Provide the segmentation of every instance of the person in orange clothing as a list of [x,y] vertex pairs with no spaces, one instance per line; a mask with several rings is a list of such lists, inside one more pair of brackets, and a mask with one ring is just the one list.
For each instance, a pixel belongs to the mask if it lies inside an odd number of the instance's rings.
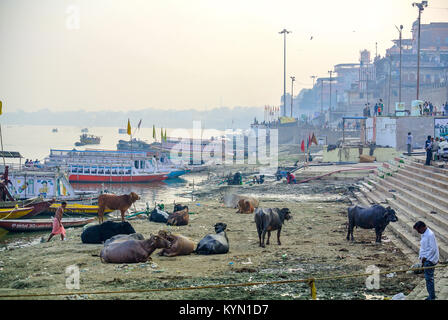
[[63,242],[66,235],[66,233],[65,229],[62,224],[62,218],[65,207],[66,209],[67,202],[63,201],[60,206],[57,210],[55,215],[53,219],[53,228],[51,233],[47,241],[48,243],[54,235],[61,234],[61,239]]

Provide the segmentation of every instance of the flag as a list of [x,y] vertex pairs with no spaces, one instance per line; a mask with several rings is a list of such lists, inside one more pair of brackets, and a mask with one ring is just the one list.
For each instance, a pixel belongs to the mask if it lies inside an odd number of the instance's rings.
[[2,101],[0,101],[0,116],[2,113]]
[[316,144],[317,146],[318,144],[317,139],[315,135],[314,136],[314,132],[313,131],[311,142]]
[[301,147],[301,151],[304,152],[305,152],[304,140],[302,140]]
[[308,149],[310,145],[310,141],[311,139],[310,134],[307,141],[307,149]]
[[138,124],[138,129],[139,131],[142,121],[142,120],[141,118]]
[[127,130],[127,134],[130,135],[131,135],[131,127],[129,117],[128,119]]
[[161,128],[161,132],[160,139],[162,143],[164,137],[163,132],[163,128]]
[[156,139],[156,132],[155,125],[153,125],[153,138]]
[[167,131],[165,128],[164,141],[167,142]]

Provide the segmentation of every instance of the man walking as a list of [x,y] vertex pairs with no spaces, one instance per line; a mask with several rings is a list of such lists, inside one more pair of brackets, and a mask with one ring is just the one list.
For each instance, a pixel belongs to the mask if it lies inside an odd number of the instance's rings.
[[429,165],[431,164],[432,154],[432,147],[431,136],[428,136],[426,141],[425,141],[426,159],[425,165]]
[[[421,236],[419,256],[423,267],[430,267],[434,266],[438,263],[439,259],[439,252],[437,242],[435,238],[434,233],[426,226],[424,222],[418,221],[413,227]],[[426,283],[427,290],[429,295],[426,300],[435,300],[436,298],[435,294],[434,279],[434,268],[429,269],[425,269],[424,272]]]
[[412,132],[408,132],[407,141],[407,146],[408,156],[410,156],[412,151],[412,147],[413,137],[411,133]]
[[62,221],[63,214],[67,204],[64,200],[60,206],[57,210],[55,215],[53,219],[53,228],[51,233],[47,241],[48,243],[54,235],[60,234],[61,235],[61,239],[63,242],[66,235],[65,227],[64,229],[61,219]]

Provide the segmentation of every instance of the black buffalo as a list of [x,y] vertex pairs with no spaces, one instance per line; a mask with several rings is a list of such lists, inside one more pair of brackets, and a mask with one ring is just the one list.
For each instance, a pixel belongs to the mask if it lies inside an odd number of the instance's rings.
[[257,208],[255,212],[255,221],[259,238],[259,246],[264,247],[266,246],[264,244],[266,232],[268,233],[268,238],[266,244],[269,244],[270,236],[271,231],[277,230],[277,237],[278,245],[281,245],[280,238],[281,229],[284,222],[284,220],[289,220],[292,218],[290,210],[287,208],[280,209],[278,208]]
[[164,223],[166,223],[168,219],[169,215],[168,213],[163,211],[158,208],[155,208],[150,214],[149,221]]
[[86,228],[81,235],[81,239],[83,243],[87,243],[96,244],[102,243],[107,240],[116,235],[121,234],[131,234],[136,232],[130,223],[126,221],[124,222],[120,222],[106,221],[106,222]]
[[198,244],[195,253],[208,255],[209,254],[223,254],[229,252],[229,242],[225,230],[227,226],[225,223],[218,223],[214,226],[216,234],[207,234]]
[[175,204],[174,206],[173,213],[179,211],[183,211],[181,210],[187,209],[188,211],[188,206],[184,206],[180,204]]
[[395,211],[389,207],[385,208],[380,205],[374,205],[368,208],[364,208],[359,206],[348,207],[348,233],[346,239],[349,240],[351,234],[351,240],[354,240],[353,234],[353,230],[355,226],[360,227],[364,229],[375,229],[376,235],[376,242],[381,244],[381,238],[382,234],[389,222],[394,222],[398,221]]

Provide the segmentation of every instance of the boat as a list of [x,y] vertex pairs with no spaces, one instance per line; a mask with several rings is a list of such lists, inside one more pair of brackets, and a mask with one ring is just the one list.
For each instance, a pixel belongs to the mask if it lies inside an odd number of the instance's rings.
[[31,218],[33,217],[48,210],[52,204],[56,200],[44,200],[40,198],[33,198],[28,200],[12,201],[4,201],[0,202],[0,208],[3,209],[8,209],[6,208],[12,209],[16,207],[16,206],[24,208],[25,207],[33,207],[33,210],[29,213],[22,217],[20,218],[27,219]]
[[118,131],[119,134],[127,134],[127,129],[123,128],[119,128]]
[[0,220],[5,219],[18,219],[23,217],[31,212],[35,208],[31,207],[27,207],[23,208],[16,207],[14,208],[4,208],[0,209]]
[[135,139],[129,140],[131,141],[123,140],[119,140],[117,146],[117,150],[122,151],[145,151],[154,154],[156,154],[157,151],[154,149],[150,147],[152,146],[148,143],[139,139],[133,138]]
[[[53,223],[53,219],[12,219],[10,220],[0,220],[0,227],[12,232],[22,232],[43,231],[52,230]],[[78,227],[83,226],[94,221],[96,219],[93,217],[91,218],[62,218],[61,222],[64,228],[73,227]]]
[[53,133],[57,133],[58,131],[58,129],[57,128],[53,128],[52,131]]
[[[71,215],[80,215],[78,214],[92,215],[96,216],[98,212],[99,207],[96,205],[88,205],[78,204],[74,203],[76,204],[67,204],[67,205],[64,211],[64,214]],[[61,203],[54,203],[48,208],[47,212],[56,213],[57,209],[61,207]],[[113,212],[114,210],[109,209],[105,209],[104,213],[107,214]]]
[[84,128],[82,129],[81,130],[82,133],[87,133],[88,132],[88,128]]
[[50,152],[50,157],[44,162],[48,165],[53,165],[57,164],[60,166],[64,165],[67,169],[67,173],[69,182],[97,182],[120,183],[145,182],[161,181],[173,177],[177,177],[187,172],[186,168],[175,166],[169,162],[167,157],[162,157],[158,160],[153,154],[152,158],[147,152],[141,151],[89,150],[52,150]]
[[89,135],[85,133],[80,136],[80,141],[75,143],[75,146],[79,146],[95,144],[100,144],[101,140],[101,137],[92,135],[92,134]]

